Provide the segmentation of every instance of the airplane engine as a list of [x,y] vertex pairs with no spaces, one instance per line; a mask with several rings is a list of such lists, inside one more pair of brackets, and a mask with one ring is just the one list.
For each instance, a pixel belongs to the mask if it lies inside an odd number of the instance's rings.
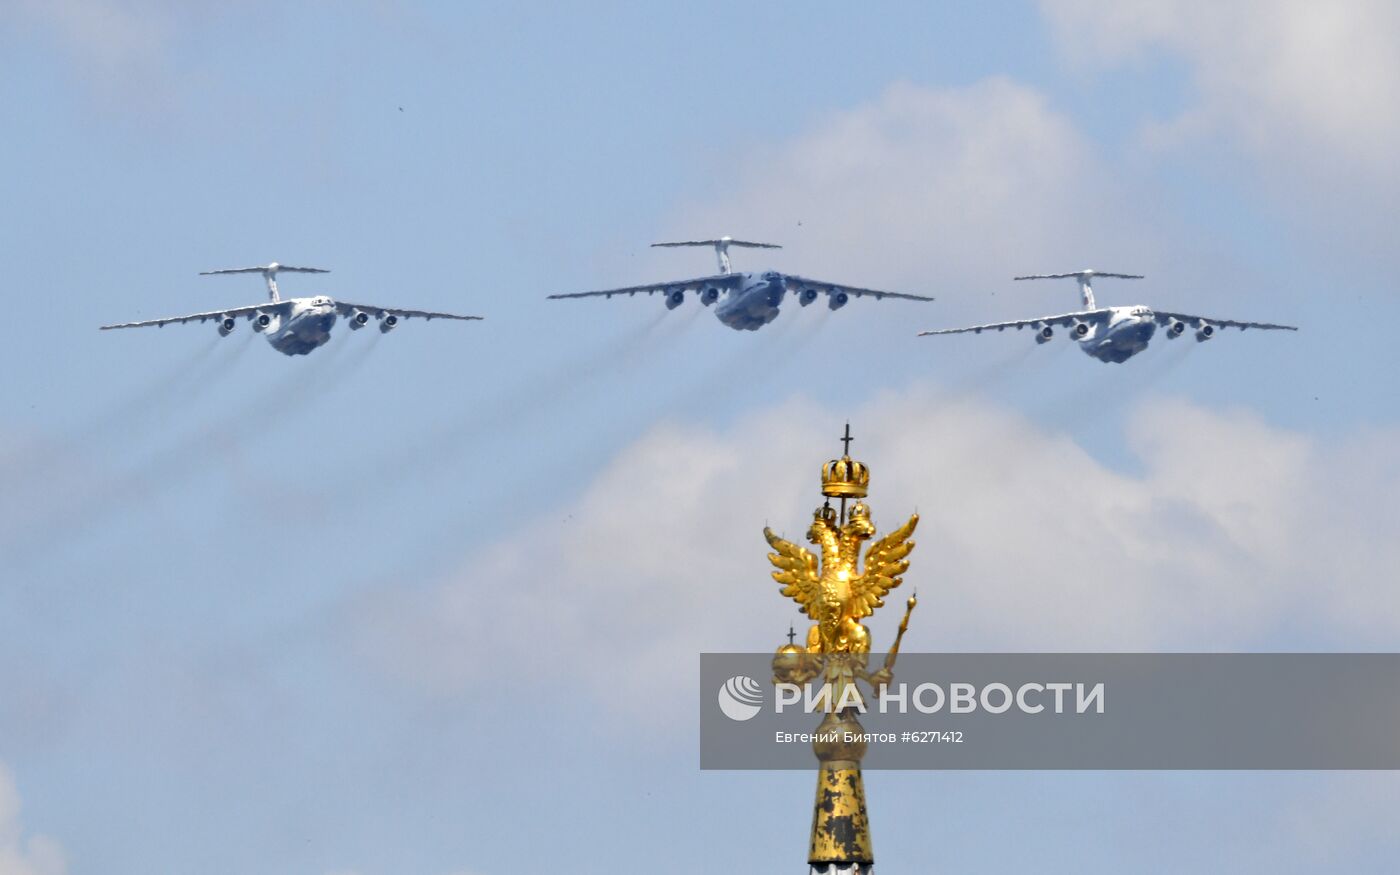
[[1202,322],[1200,326],[1195,333],[1196,341],[1203,342],[1213,337],[1215,333],[1215,327],[1208,323]]
[[1043,344],[1049,341],[1054,335],[1053,327],[1048,326],[1043,326],[1036,334],[1036,340],[1037,344]]
[[356,309],[351,315],[348,321],[349,327],[353,330],[358,330],[366,326],[371,318],[369,314],[361,310]]
[[715,287],[707,287],[702,289],[699,295],[699,299],[702,305],[707,306],[713,305],[718,299],[721,291]]
[[668,310],[673,310],[680,306],[684,301],[684,290],[677,289],[667,293],[665,303]]
[[830,310],[835,311],[846,305],[849,299],[848,295],[843,292],[838,292],[828,296],[828,306]]
[[387,314],[379,321],[379,330],[383,333],[387,333],[397,326],[399,318],[392,314]]
[[274,322],[275,317],[271,314],[260,312],[252,318],[254,332],[264,332],[275,327]]
[[223,316],[220,320],[218,326],[218,332],[221,337],[227,337],[233,331],[236,326],[236,322],[232,316]]
[[1076,321],[1071,329],[1074,339],[1081,339],[1087,336],[1090,330],[1090,326],[1086,323],[1081,321]]
[[811,304],[817,299],[819,292],[814,289],[804,289],[799,293],[798,300],[800,305],[805,307]]
[[1174,320],[1167,326],[1166,334],[1169,339],[1174,339],[1182,335],[1186,329],[1186,325],[1182,322],[1178,320]]

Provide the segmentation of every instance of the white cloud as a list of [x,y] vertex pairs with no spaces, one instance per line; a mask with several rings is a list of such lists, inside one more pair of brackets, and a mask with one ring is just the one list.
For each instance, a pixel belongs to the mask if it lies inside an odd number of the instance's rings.
[[[1128,264],[1141,267],[1154,250],[1128,206],[1130,200],[1088,142],[1038,91],[1000,76],[958,89],[895,84],[870,103],[829,115],[805,133],[777,146],[759,149],[742,161],[734,185],[705,203],[687,205],[669,225],[679,235],[730,233],[783,243],[781,261],[807,276],[937,295],[945,315],[948,303],[962,297],[983,306],[982,290],[1019,272]],[[739,267],[753,267],[754,256],[740,252]]]
[[[66,51],[76,71],[105,99],[120,97],[124,104],[145,90],[165,90],[164,66],[169,42],[175,30],[178,5],[170,0],[19,0],[0,10],[0,21],[36,26],[38,32],[55,40]],[[163,99],[163,94],[145,96],[147,101]]]
[[54,45],[66,59],[68,68],[99,107],[123,112],[162,113],[177,109],[196,91],[208,102],[212,82],[205,64],[206,52],[202,50],[203,32],[239,32],[255,26],[276,34],[278,7],[260,0],[247,0],[240,4],[217,3],[212,0],[10,0],[0,4],[0,25],[25,29],[26,40]]
[[20,800],[12,777],[4,765],[0,763],[0,875],[63,875],[67,869],[62,849],[57,842],[45,836],[37,835],[25,836],[19,820]]
[[1216,137],[1292,178],[1298,172],[1318,184],[1384,185],[1391,194],[1400,186],[1400,172],[1393,157],[1400,148],[1400,54],[1394,50],[1400,29],[1400,6],[1386,0],[1341,0],[1334,2],[1287,0],[1217,3],[1204,0],[1132,0],[1118,2],[1069,0],[1041,4],[1068,55],[1081,64],[1115,64],[1149,57],[1152,51],[1164,51],[1185,59],[1196,84],[1195,106],[1149,132],[1160,141],[1177,142],[1205,135]]
[[171,30],[169,14],[174,4],[125,0],[19,0],[11,12],[25,15],[52,28],[55,33],[68,42],[76,53],[103,66],[124,65],[162,50]]
[[[910,649],[1225,650],[1302,645],[1365,649],[1389,641],[1400,627],[1400,608],[1387,581],[1400,564],[1400,512],[1391,498],[1400,487],[1400,456],[1393,431],[1358,434],[1331,445],[1263,422],[1251,415],[1158,398],[1130,415],[1126,438],[1138,470],[1115,470],[1096,459],[1065,434],[1043,428],[1015,412],[922,390],[883,395],[856,412],[857,454],[872,464],[874,520],[886,531],[916,507],[922,515],[909,585],[918,587],[923,601],[907,642]],[[817,472],[841,420],[814,404],[797,400],[719,431],[657,426],[604,469],[582,497],[464,562],[457,571],[420,592],[387,591],[363,603],[358,625],[375,660],[413,683],[453,694],[505,671],[514,678],[583,678],[614,706],[635,710],[644,694],[678,692],[675,672],[701,651],[773,648],[797,613],[769,580],[761,529],[765,522],[797,538],[818,501]],[[886,646],[897,609],[875,619],[877,646]]]
[[1325,871],[1338,869],[1338,853],[1354,849],[1376,848],[1375,859],[1394,859],[1394,850],[1398,844],[1391,815],[1400,787],[1400,780],[1393,772],[1367,771],[1325,773],[1311,792],[1290,795],[1279,800],[1277,814],[1271,818],[1273,835],[1289,837],[1288,855],[1298,871]]

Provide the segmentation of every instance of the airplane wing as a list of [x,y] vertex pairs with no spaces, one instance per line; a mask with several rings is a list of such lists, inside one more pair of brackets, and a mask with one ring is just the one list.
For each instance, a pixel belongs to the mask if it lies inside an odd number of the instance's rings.
[[338,313],[343,316],[349,316],[358,311],[365,312],[377,318],[382,318],[386,315],[392,315],[402,319],[415,318],[423,318],[427,320],[438,319],[471,320],[480,321],[485,317],[461,315],[441,312],[381,307],[337,301],[335,305]]
[[1245,322],[1158,311],[1154,311],[1154,317],[1158,324],[1166,325],[1173,321],[1179,321],[1193,327],[1200,327],[1203,322],[1220,327],[1236,327],[1242,330],[1250,328],[1266,330],[1299,330],[1296,326],[1267,323]]
[[[206,271],[200,272],[200,275],[210,275],[252,273],[265,273],[268,268],[264,266]],[[277,272],[324,273],[331,272],[326,269],[290,266],[278,264]]]
[[989,330],[1004,330],[1008,328],[1022,329],[1028,327],[1038,328],[1046,326],[1054,326],[1071,327],[1076,321],[1094,324],[1106,321],[1110,311],[1105,309],[1097,309],[1029,319],[987,324],[962,328],[933,330],[919,332],[919,336],[964,333],[979,333]]
[[291,302],[267,302],[269,303],[231,308],[181,316],[100,326],[100,330],[153,326],[162,327],[166,324],[178,323],[201,322],[211,319],[221,319],[225,317],[236,317],[245,316],[250,319],[257,313],[284,312]]
[[695,291],[708,286],[720,287],[728,291],[742,281],[743,274],[723,274],[706,277],[679,281],[595,291],[547,295],[549,299],[579,298],[601,296],[609,298],[619,294],[633,295],[640,293],[652,294],[657,293],[669,293],[675,291]]
[[872,296],[878,299],[892,298],[930,302],[935,298],[902,293],[854,287],[814,280],[792,275],[785,275],[785,280],[789,291],[800,291],[810,289],[829,295],[844,293],[852,297]]

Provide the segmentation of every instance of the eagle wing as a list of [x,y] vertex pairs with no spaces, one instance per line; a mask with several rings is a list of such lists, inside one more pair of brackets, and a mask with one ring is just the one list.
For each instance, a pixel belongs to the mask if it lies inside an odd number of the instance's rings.
[[852,581],[852,592],[850,602],[850,613],[853,618],[858,619],[872,615],[875,609],[884,606],[883,597],[902,582],[901,575],[906,572],[910,564],[907,557],[916,544],[909,539],[917,525],[919,517],[916,513],[902,526],[872,544],[866,554],[864,570],[859,577]]
[[820,610],[819,565],[817,558],[808,550],[775,534],[771,529],[765,527],[764,534],[770,546],[777,552],[768,554],[768,558],[775,568],[772,574],[773,579],[783,585],[782,595],[793,598],[811,618],[820,620],[819,614]]

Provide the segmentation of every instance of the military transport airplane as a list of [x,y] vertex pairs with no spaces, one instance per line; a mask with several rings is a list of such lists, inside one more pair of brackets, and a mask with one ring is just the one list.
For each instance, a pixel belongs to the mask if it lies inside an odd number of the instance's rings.
[[1164,327],[1167,338],[1175,339],[1191,328],[1198,343],[1212,338],[1219,328],[1235,327],[1241,329],[1284,330],[1297,331],[1294,326],[1220,319],[1159,311],[1143,306],[1097,307],[1092,288],[1093,277],[1139,279],[1143,276],[1097,271],[1089,269],[1072,273],[1019,276],[1015,280],[1074,278],[1078,281],[1084,310],[1064,314],[953,329],[923,331],[918,336],[990,331],[995,330],[1034,328],[1036,343],[1046,343],[1053,337],[1056,326],[1066,329],[1068,338],[1078,341],[1085,353],[1104,362],[1121,363],[1146,348],[1158,326]]
[[338,316],[345,316],[352,331],[364,327],[372,317],[378,320],[378,329],[385,334],[407,318],[479,320],[484,317],[356,304],[337,301],[325,295],[281,300],[276,280],[277,273],[329,273],[325,269],[287,266],[274,262],[265,266],[207,271],[200,275],[260,273],[266,281],[269,299],[266,303],[215,310],[183,316],[101,326],[105,330],[215,320],[219,335],[225,337],[233,331],[240,317],[246,318],[254,332],[263,333],[274,349],[287,355],[305,355],[329,341],[331,330]]
[[738,240],[726,236],[718,239],[657,243],[653,247],[709,246],[715,249],[720,272],[715,276],[598,291],[548,295],[550,299],[662,293],[667,309],[674,309],[682,304],[688,291],[696,292],[702,305],[709,306],[718,303],[714,313],[722,323],[736,330],[757,330],[775,319],[786,292],[794,292],[800,305],[805,307],[814,302],[820,294],[826,294],[828,307],[832,310],[840,309],[853,297],[894,298],[919,301],[933,301],[928,297],[847,286],[771,271],[759,273],[732,273],[728,252],[729,247],[777,249],[779,245]]

